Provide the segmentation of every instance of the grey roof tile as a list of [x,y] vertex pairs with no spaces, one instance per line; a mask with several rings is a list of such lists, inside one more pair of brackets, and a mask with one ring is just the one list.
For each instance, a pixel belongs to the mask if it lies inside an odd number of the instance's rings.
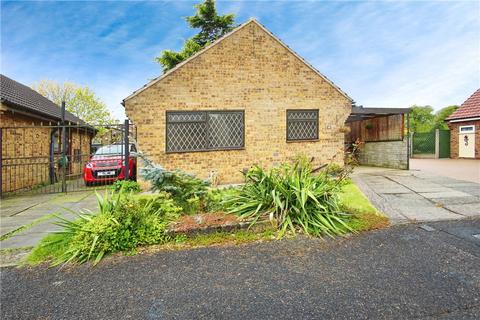
[[[29,87],[22,84],[4,75],[0,74],[0,95],[2,102],[11,105],[22,108],[28,111],[48,117],[58,121],[61,120],[61,107]],[[73,122],[79,124],[87,124],[85,122],[71,113],[66,111],[65,119],[70,122]]]

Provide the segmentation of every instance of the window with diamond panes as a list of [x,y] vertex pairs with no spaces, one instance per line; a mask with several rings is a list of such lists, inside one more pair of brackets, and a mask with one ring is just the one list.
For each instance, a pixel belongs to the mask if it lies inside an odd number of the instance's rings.
[[318,139],[318,110],[287,110],[287,141],[315,140]]
[[244,147],[244,115],[243,111],[194,111],[190,112],[167,112],[167,141],[166,152],[173,152],[202,151],[211,150],[219,150],[240,149]]

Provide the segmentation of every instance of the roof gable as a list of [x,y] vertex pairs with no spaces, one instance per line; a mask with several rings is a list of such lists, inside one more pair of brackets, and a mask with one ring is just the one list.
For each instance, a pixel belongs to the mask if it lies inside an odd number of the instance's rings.
[[477,89],[459,108],[446,119],[447,121],[451,120],[464,119],[480,117],[480,89]]
[[[61,107],[29,87],[22,84],[4,75],[0,74],[0,93],[1,101],[8,105],[23,109],[26,111],[41,115],[57,120],[61,120]],[[70,122],[81,124],[86,124],[85,122],[66,110],[65,119]]]
[[246,22],[242,24],[213,43],[207,46],[192,56],[185,60],[180,63],[162,75],[152,80],[146,84],[141,88],[135,91],[130,95],[123,100],[122,104],[127,100],[133,97],[172,74],[183,66],[209,50],[211,48],[217,45],[235,33],[252,23],[258,26],[276,41],[279,43],[298,59],[309,68],[339,92],[343,96],[352,102],[354,100],[350,97],[330,80],[304,59],[283,42],[265,27],[256,20],[255,19],[251,19]]

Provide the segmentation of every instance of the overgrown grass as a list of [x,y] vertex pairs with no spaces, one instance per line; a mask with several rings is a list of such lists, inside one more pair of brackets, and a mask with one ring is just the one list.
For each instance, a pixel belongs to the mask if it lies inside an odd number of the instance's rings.
[[247,230],[240,230],[233,232],[219,232],[208,234],[199,234],[188,238],[186,235],[178,235],[174,240],[162,245],[156,246],[153,248],[144,248],[144,251],[149,251],[150,249],[157,250],[167,249],[168,250],[179,250],[189,248],[204,247],[218,245],[224,245],[231,244],[235,245],[258,241],[268,241],[276,239],[276,232],[270,228],[261,232],[255,232]]
[[[276,239],[275,232],[270,229],[257,233],[246,230],[241,230],[229,233],[225,232],[220,232],[209,234],[201,234],[190,237],[183,235],[179,235],[168,242],[160,245],[146,246],[139,248],[138,253],[165,250],[179,250],[191,248],[214,246],[215,245],[236,245],[259,241],[270,241]],[[68,245],[67,241],[58,234],[50,234],[43,239],[33,250],[23,263],[24,266],[36,266],[46,262],[57,260],[63,256]],[[129,255],[134,254],[138,251],[129,251],[122,254]]]
[[23,264],[33,266],[50,261],[55,261],[61,258],[65,253],[68,247],[68,239],[62,234],[55,233],[51,233],[44,237],[31,252],[27,257]]
[[340,207],[345,211],[352,214],[352,218],[348,225],[355,231],[365,231],[375,229],[384,228],[388,226],[389,224],[388,218],[386,217],[374,207],[356,185],[351,182],[342,187],[342,191],[339,195]]

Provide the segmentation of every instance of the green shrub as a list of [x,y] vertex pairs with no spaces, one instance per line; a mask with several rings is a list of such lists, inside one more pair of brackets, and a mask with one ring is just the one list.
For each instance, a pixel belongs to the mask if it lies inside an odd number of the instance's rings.
[[225,199],[234,195],[238,194],[240,188],[232,187],[222,188],[221,189],[217,188],[210,189],[207,193],[205,200],[204,210],[207,212],[211,212],[228,211],[228,207],[225,203]]
[[309,161],[303,158],[296,161],[293,165],[285,164],[267,171],[257,166],[253,167],[245,175],[246,183],[238,193],[227,197],[225,204],[230,208],[229,212],[237,214],[242,218],[253,219],[253,223],[262,218],[268,218],[281,229],[278,236],[282,237],[289,228],[293,233],[297,229],[302,229],[305,233],[317,236],[326,235],[332,236],[345,233],[352,230],[348,225],[350,215],[341,211],[338,199],[338,195],[348,175],[342,172],[333,176],[325,170],[314,169]]
[[163,219],[169,220],[169,221],[177,219],[182,211],[182,208],[176,205],[170,194],[165,192],[159,192],[161,193],[149,194],[135,195],[134,200],[138,201],[139,205],[142,207],[146,206],[150,204],[151,206],[151,210],[155,212]]
[[196,212],[201,209],[204,200],[209,186],[209,182],[200,179],[179,170],[169,171],[160,166],[155,164],[143,155],[141,156],[145,163],[145,165],[140,171],[140,173],[145,180],[150,182],[152,191],[167,192],[170,194],[177,204],[183,208],[184,212],[188,214]]
[[121,192],[130,193],[130,192],[134,193],[138,193],[141,191],[140,186],[136,181],[126,180],[118,180],[113,183],[113,184],[111,188],[116,192]]
[[107,195],[103,198],[97,194],[100,211],[96,214],[86,214],[80,213],[77,220],[71,221],[61,218],[56,225],[63,226],[63,230],[57,233],[61,237],[56,237],[54,241],[42,244],[48,246],[57,246],[59,242],[64,244],[64,253],[57,256],[53,264],[57,265],[62,263],[75,262],[82,263],[93,259],[95,264],[99,262],[105,254],[121,251],[131,251],[141,245],[163,243],[170,239],[165,232],[168,225],[173,219],[177,218],[181,209],[175,206],[172,199],[159,195],[148,198],[143,196],[135,197],[119,193]]

